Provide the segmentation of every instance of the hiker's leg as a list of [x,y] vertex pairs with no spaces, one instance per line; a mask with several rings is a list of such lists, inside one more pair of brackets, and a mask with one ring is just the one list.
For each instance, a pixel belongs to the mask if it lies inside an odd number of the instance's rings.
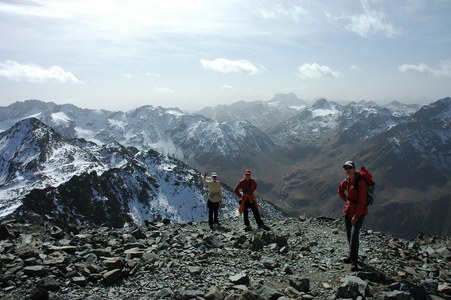
[[243,214],[244,222],[245,226],[250,226],[249,218],[249,214],[248,210],[249,206],[249,202],[247,200],[244,205],[244,210]]
[[263,224],[259,211],[255,202],[249,207],[251,207],[254,217],[256,221],[256,222],[259,226]]
[[352,217],[346,216],[344,218],[346,230],[346,234],[349,247],[351,243],[351,236],[352,222],[351,224]]
[[215,224],[219,224],[218,218],[219,204],[218,202],[215,202],[214,205],[213,217],[213,221]]
[[365,216],[363,215],[362,215],[351,228],[350,249],[350,254],[351,262],[355,265],[357,265],[358,261],[359,242],[359,238],[360,230],[363,224]]
[[209,199],[208,201],[208,221],[210,226],[213,226],[213,217],[214,209],[213,204]]

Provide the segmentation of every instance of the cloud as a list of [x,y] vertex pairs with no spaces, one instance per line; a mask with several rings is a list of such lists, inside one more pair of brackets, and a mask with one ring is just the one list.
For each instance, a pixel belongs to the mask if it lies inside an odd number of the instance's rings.
[[358,73],[362,72],[362,69],[357,65],[351,65],[350,68],[351,71],[358,72]]
[[297,5],[294,5],[290,7],[287,7],[282,4],[277,4],[276,7],[270,10],[268,9],[264,9],[260,10],[260,14],[262,18],[266,20],[269,19],[274,19],[278,17],[283,18],[292,17],[295,22],[299,22],[302,18],[303,16],[307,15],[307,11],[302,7]]
[[259,73],[261,71],[254,65],[246,60],[231,60],[224,58],[217,58],[212,60],[201,59],[200,62],[205,69],[209,69],[220,72],[225,73],[240,72],[252,75]]
[[236,91],[236,88],[232,86],[228,85],[223,85],[221,88],[222,91]]
[[451,61],[445,61],[440,64],[440,68],[436,69],[433,68],[428,66],[427,64],[421,63],[417,65],[404,64],[402,65],[398,68],[399,72],[404,73],[416,73],[421,74],[426,76],[445,77],[451,77]]
[[162,77],[158,74],[156,73],[147,72],[146,75],[151,77],[160,78]]
[[158,93],[161,94],[173,94],[176,92],[172,90],[172,89],[164,87],[154,87],[153,90]]
[[336,71],[333,71],[330,67],[326,66],[320,66],[320,65],[316,63],[311,63],[313,64],[305,64],[299,67],[299,76],[304,79],[311,79],[332,78],[339,78],[343,76],[340,72]]
[[41,82],[54,81],[64,83],[70,82],[75,83],[84,83],[78,79],[70,72],[65,71],[62,67],[58,66],[53,66],[48,69],[46,69],[36,65],[32,65],[20,64],[14,61],[8,60],[4,63],[0,63],[0,75],[9,79],[19,81],[37,82]]
[[386,18],[384,13],[372,10],[362,0],[362,4],[364,12],[361,14],[353,15],[346,18],[349,22],[344,28],[348,30],[354,32],[363,37],[367,37],[371,35],[380,33],[389,38],[396,36],[400,31],[391,24]]

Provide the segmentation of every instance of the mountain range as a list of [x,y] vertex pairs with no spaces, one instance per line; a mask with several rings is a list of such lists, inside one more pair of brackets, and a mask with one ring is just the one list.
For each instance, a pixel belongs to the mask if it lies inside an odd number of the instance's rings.
[[[162,166],[148,165],[149,157],[161,156],[191,170],[188,177],[180,181],[199,183],[199,173],[216,170],[225,186],[234,186],[241,177],[244,169],[251,168],[258,183],[258,195],[289,215],[303,215],[340,217],[342,204],[336,193],[338,183],[345,177],[341,167],[344,161],[351,159],[358,165],[364,165],[373,173],[377,185],[376,200],[365,223],[368,227],[389,232],[406,237],[411,237],[421,232],[445,235],[451,234],[450,214],[451,116],[451,98],[444,98],[424,106],[403,104],[395,101],[383,106],[368,101],[341,103],[320,99],[309,105],[292,94],[280,94],[268,101],[240,102],[230,105],[204,109],[196,113],[185,113],[177,109],[146,106],[127,112],[82,109],[72,105],[60,105],[34,100],[19,102],[0,109],[0,163],[2,167],[0,193],[10,200],[26,187],[36,188],[34,199],[49,195],[47,202],[60,196],[59,186],[70,185],[94,186],[107,180],[102,191],[111,193],[120,182],[110,182],[115,175],[125,178],[137,173],[149,179],[132,184],[137,190],[129,191],[139,204],[139,191],[143,191],[143,198],[152,198],[162,188],[150,189],[156,181],[161,188],[160,178],[171,178],[170,190],[181,182],[172,178],[177,168],[168,169],[163,177],[158,177],[149,171]],[[53,155],[42,154],[48,147],[71,158],[73,162],[58,165],[59,170],[64,169],[64,174],[52,175],[52,164],[38,165],[38,155],[24,159],[24,151],[32,148],[46,158]],[[33,125],[41,120],[40,131],[45,123],[47,135],[39,142],[18,146],[17,142],[36,135]],[[126,207],[127,197],[121,195],[121,207]],[[70,141],[68,148],[61,146],[61,141]],[[129,169],[124,161],[134,162]],[[12,134],[18,132],[22,134],[20,138]],[[83,162],[75,167],[73,161]],[[25,205],[32,198],[24,198]],[[94,193],[99,193],[99,189],[92,189]]]
[[[75,224],[107,224],[111,226],[120,227],[127,223],[142,224],[146,221],[159,221],[166,219],[180,222],[206,219],[205,191],[199,173],[182,162],[153,150],[141,151],[135,148],[123,146],[116,142],[100,145],[81,139],[68,139],[34,117],[21,120],[7,130],[0,133],[1,172],[0,177],[0,210],[4,216],[14,211],[21,216],[50,215],[60,221]],[[224,186],[224,197],[221,212],[224,218],[237,215],[237,199],[230,187]]]

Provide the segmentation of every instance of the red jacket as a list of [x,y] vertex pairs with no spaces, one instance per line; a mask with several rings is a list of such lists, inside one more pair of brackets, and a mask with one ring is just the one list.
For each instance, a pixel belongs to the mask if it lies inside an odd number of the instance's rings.
[[[242,179],[236,186],[234,190],[235,194],[240,198],[243,196],[241,195],[243,194],[246,195],[252,195],[255,190],[256,190],[257,186],[257,184],[255,180],[251,178],[247,180],[246,179]],[[242,191],[242,194],[241,194],[240,190]]]
[[350,177],[346,177],[340,184],[338,188],[338,193],[342,200],[346,202],[345,206],[343,210],[344,215],[347,216],[359,218],[363,215],[367,215],[368,211],[366,207],[367,197],[367,185],[363,179],[358,180],[358,188],[355,187],[355,177],[352,183]]

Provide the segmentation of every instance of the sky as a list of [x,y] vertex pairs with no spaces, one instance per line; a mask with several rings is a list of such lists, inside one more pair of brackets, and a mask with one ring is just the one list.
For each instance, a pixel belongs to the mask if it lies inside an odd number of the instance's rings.
[[241,101],[269,100],[279,93],[294,93],[301,99],[311,103],[320,98],[344,102],[366,100],[382,104],[395,100],[405,103],[425,104],[451,95],[451,0],[287,0],[283,1],[261,0],[76,0],[0,0],[0,106],[7,106],[17,101],[34,99],[61,104],[69,103],[84,108],[128,111],[145,105],[175,107],[188,111]]

